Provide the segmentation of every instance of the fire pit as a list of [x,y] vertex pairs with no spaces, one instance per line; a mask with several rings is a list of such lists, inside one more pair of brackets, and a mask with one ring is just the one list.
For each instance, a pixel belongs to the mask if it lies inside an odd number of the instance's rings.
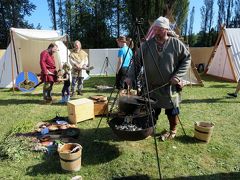
[[151,118],[149,114],[147,115],[146,113],[142,114],[140,113],[139,115],[125,116],[121,115],[114,117],[109,121],[108,122],[108,123],[110,127],[117,136],[122,139],[125,140],[135,141],[144,139],[153,133],[153,130],[155,123],[154,121],[154,126],[152,122],[151,123]]

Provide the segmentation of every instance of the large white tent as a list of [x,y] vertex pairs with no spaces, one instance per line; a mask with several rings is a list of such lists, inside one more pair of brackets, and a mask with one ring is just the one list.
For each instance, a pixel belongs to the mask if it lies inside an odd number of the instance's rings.
[[53,30],[45,30],[25,29],[11,28],[10,31],[11,39],[10,43],[0,61],[0,88],[8,88],[13,87],[15,81],[18,74],[23,71],[30,71],[34,73],[39,74],[41,70],[40,69],[40,63],[39,65],[41,51],[47,48],[49,44],[54,42],[58,45],[59,51],[55,55],[56,65],[57,69],[61,69],[60,68],[64,62],[67,62],[69,53],[66,47],[62,41],[66,39],[66,36],[60,36],[58,32]]
[[240,77],[240,28],[222,28],[222,29],[218,37],[217,41],[209,59],[206,70],[206,74],[214,76],[224,80],[228,80],[237,82]]

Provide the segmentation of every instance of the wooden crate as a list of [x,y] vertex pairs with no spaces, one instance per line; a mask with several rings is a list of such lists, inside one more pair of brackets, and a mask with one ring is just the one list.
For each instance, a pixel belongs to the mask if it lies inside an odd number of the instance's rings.
[[100,115],[106,115],[108,112],[108,101],[103,101],[105,102],[94,102],[94,115],[97,115],[95,116]]
[[85,121],[83,120],[93,119],[95,117],[94,114],[94,102],[91,100],[86,98],[82,98],[80,99],[79,99],[68,101],[67,105],[68,111],[68,117],[70,122],[76,124],[78,122]]

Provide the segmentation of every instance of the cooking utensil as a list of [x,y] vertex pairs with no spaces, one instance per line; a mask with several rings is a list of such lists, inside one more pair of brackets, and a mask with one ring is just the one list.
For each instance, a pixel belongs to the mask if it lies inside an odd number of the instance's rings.
[[120,96],[119,99],[119,109],[121,112],[125,112],[127,114],[133,114],[138,112],[136,111],[140,111],[141,106],[145,104],[138,102],[135,96]]

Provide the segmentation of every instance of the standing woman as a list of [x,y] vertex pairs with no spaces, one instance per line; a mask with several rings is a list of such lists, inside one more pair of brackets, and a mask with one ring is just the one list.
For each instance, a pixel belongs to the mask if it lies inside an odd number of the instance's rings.
[[125,36],[120,36],[120,37],[116,39],[117,43],[120,48],[118,52],[118,60],[116,72],[116,88],[118,89],[122,89],[126,88],[125,85],[125,80],[127,76],[128,67],[129,67],[133,54],[132,50],[127,45],[127,41]]
[[58,50],[58,46],[54,43],[51,43],[46,50],[42,51],[40,55],[40,59],[41,75],[41,79],[44,84],[43,89],[43,98],[46,103],[50,103],[52,102],[52,98],[51,93],[54,82],[58,81],[57,80],[57,73],[56,69],[54,56],[53,54]]

